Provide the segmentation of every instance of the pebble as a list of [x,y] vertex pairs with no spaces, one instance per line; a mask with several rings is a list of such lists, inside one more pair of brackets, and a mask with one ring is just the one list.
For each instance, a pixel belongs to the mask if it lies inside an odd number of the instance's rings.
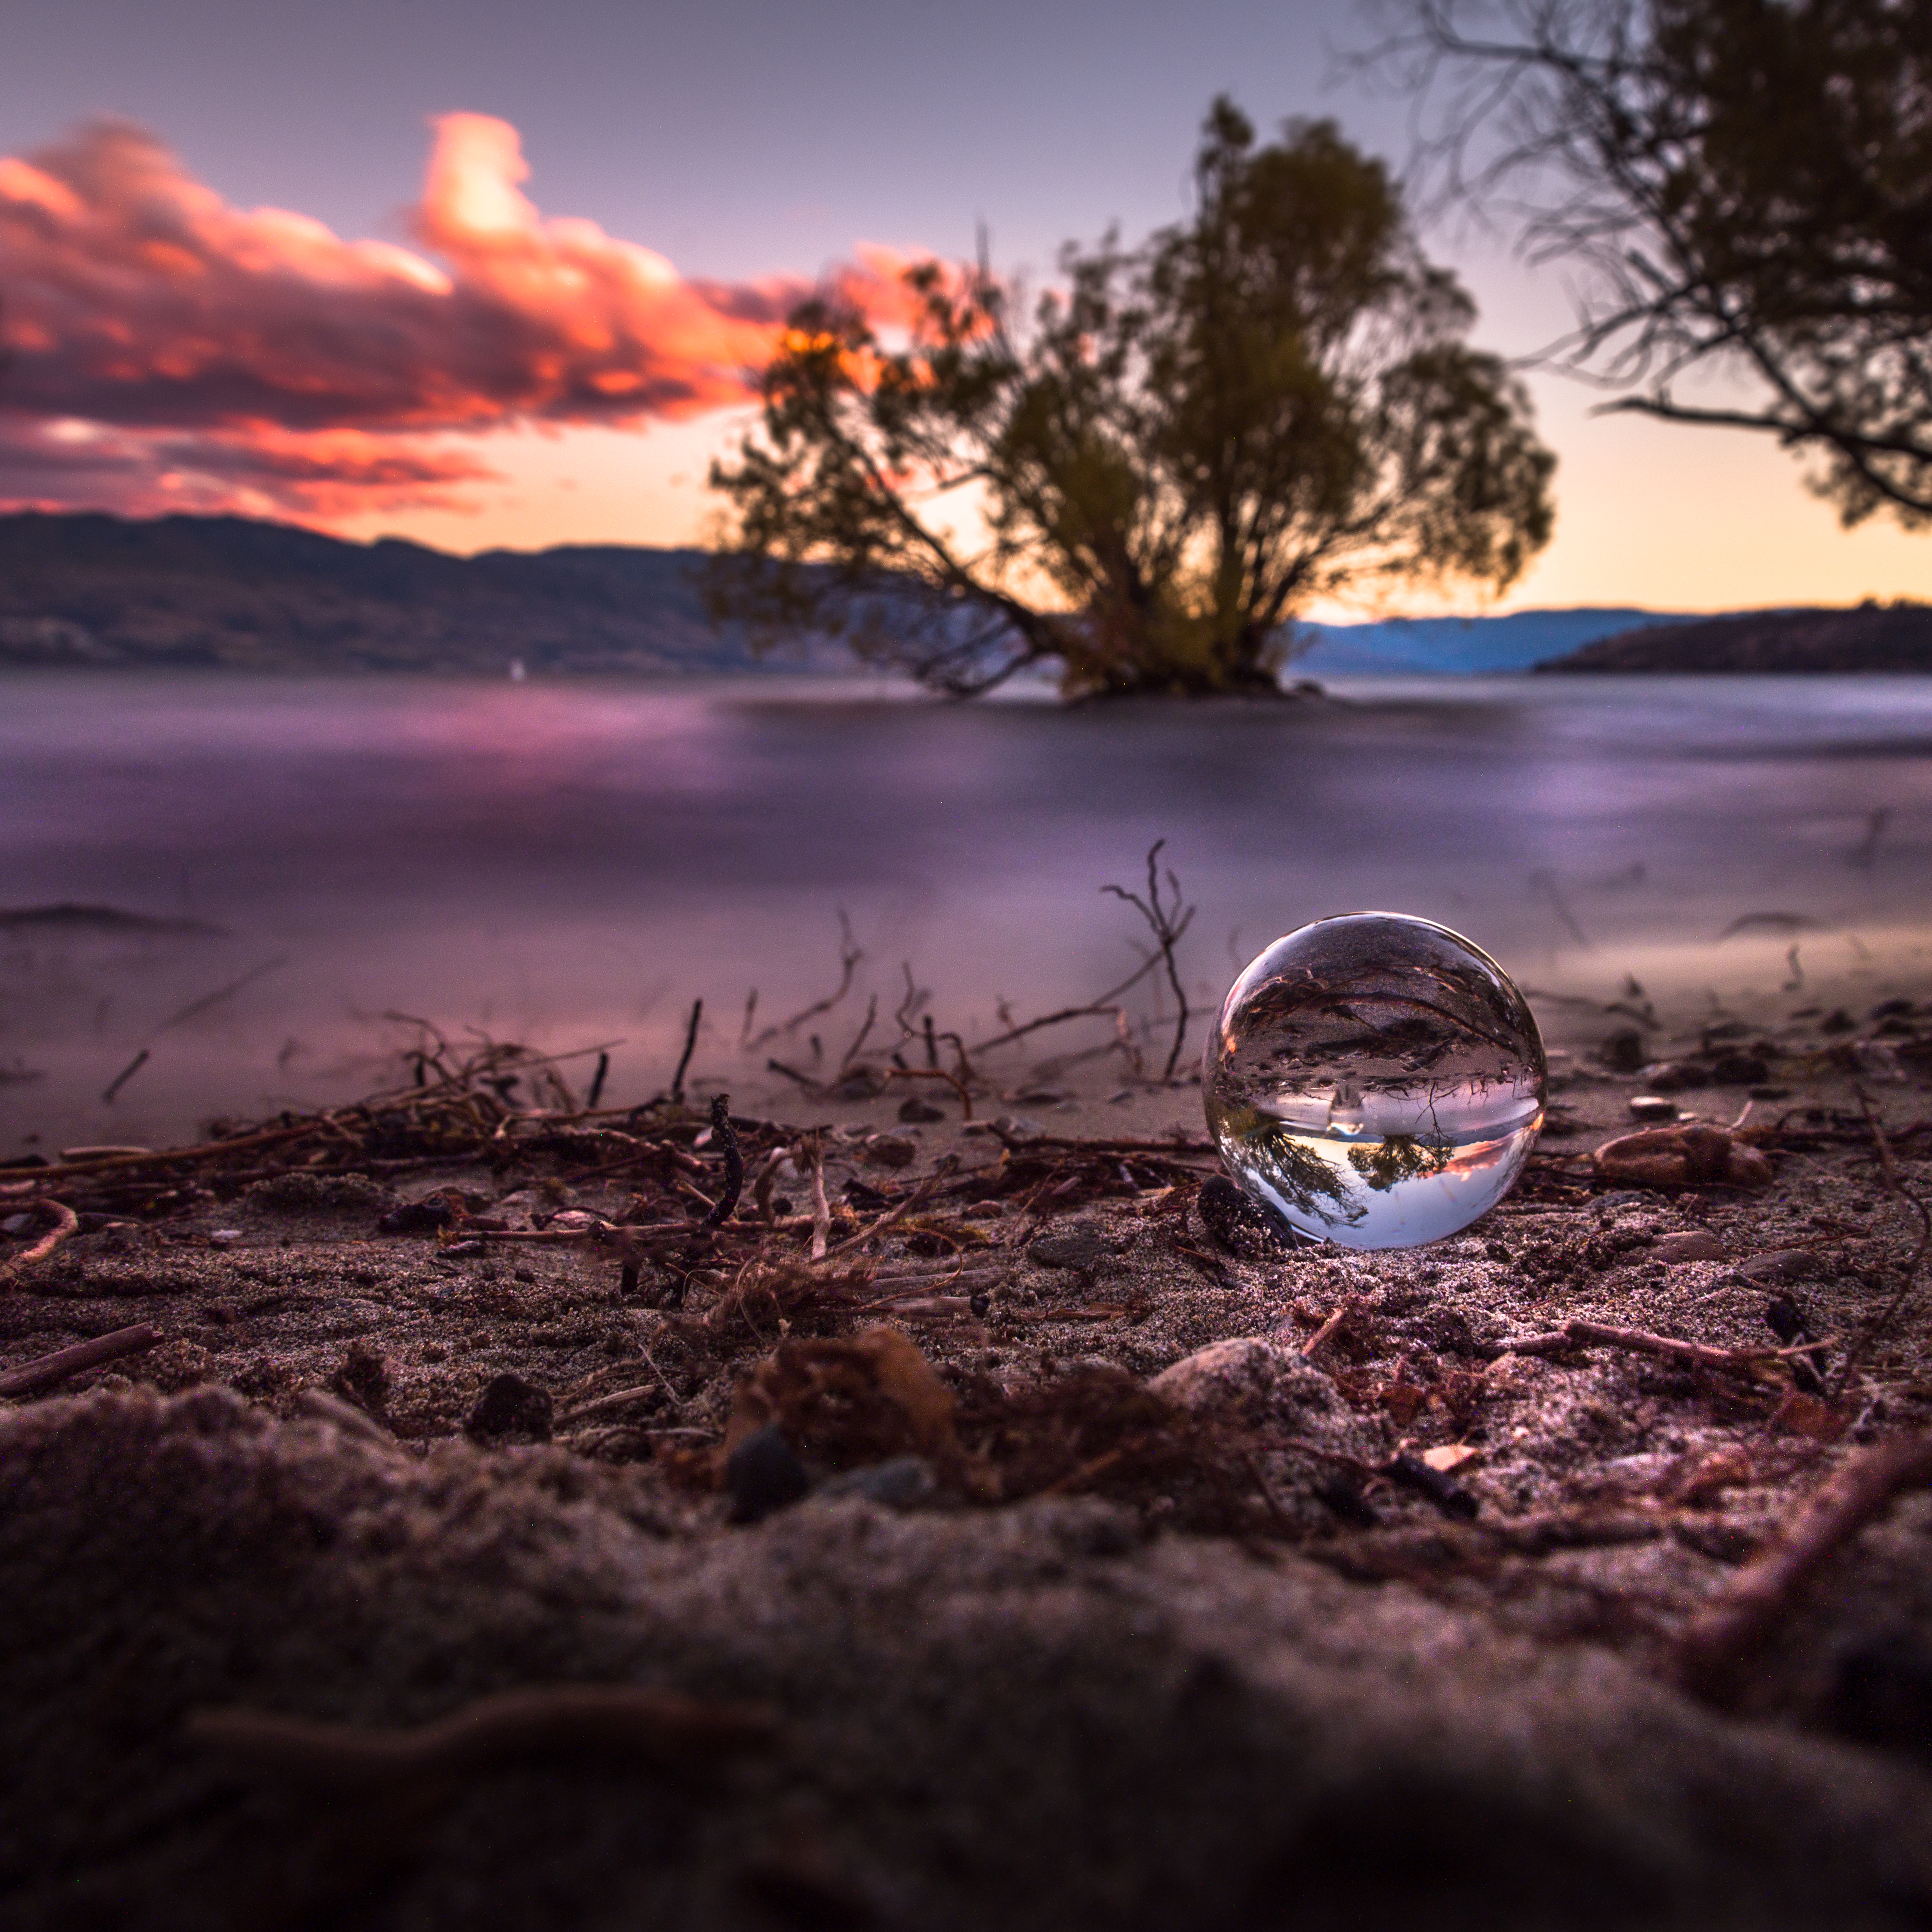
[[1042,1237],[1030,1243],[1026,1251],[1028,1259],[1047,1268],[1090,1270],[1107,1258],[1112,1251],[1108,1244],[1091,1233],[1075,1232]]
[[1644,1064],[1644,1043],[1642,1034],[1633,1028],[1620,1029],[1607,1036],[1598,1049],[1598,1057],[1602,1064],[1615,1072],[1634,1073]]
[[548,1392],[507,1371],[495,1376],[487,1384],[464,1424],[466,1433],[478,1440],[496,1442],[517,1437],[537,1442],[548,1442],[552,1433],[553,1402]]
[[1664,1235],[1658,1240],[1652,1251],[1653,1258],[1674,1264],[1698,1262],[1721,1261],[1726,1254],[1723,1244],[1715,1234],[1707,1230],[1698,1229]]
[[1673,1189],[1720,1182],[1741,1186],[1768,1186],[1773,1178],[1768,1162],[1760,1150],[1736,1139],[1725,1130],[1697,1124],[1640,1129],[1598,1147],[1594,1157],[1598,1174],[1607,1180],[1654,1188]]
[[903,1455],[830,1478],[821,1485],[818,1492],[821,1498],[856,1497],[896,1510],[916,1508],[932,1497],[938,1487],[934,1471],[926,1458],[915,1455]]
[[812,1489],[812,1478],[777,1424],[768,1424],[743,1438],[731,1452],[726,1462],[725,1484],[731,1499],[730,1521],[741,1524],[754,1524],[802,1498]]
[[1670,1122],[1678,1118],[1678,1109],[1675,1102],[1662,1095],[1645,1094],[1631,1096],[1628,1103],[1629,1112],[1635,1120],[1646,1122]]
[[406,1202],[380,1217],[377,1223],[378,1232],[395,1234],[433,1232],[449,1226],[455,1217],[455,1210],[448,1199],[434,1198]]
[[1739,1273],[1758,1283],[1792,1282],[1808,1279],[1820,1273],[1820,1259],[1812,1251],[1802,1249],[1773,1250],[1752,1256],[1740,1264]]
[[1204,1414],[1230,1409],[1268,1420],[1305,1426],[1315,1419],[1346,1420],[1331,1379],[1302,1355],[1298,1347],[1262,1336],[1251,1336],[1224,1339],[1184,1358],[1154,1377],[1148,1384],[1150,1391],[1190,1413]]
[[864,1143],[862,1157],[868,1163],[896,1170],[910,1166],[919,1152],[916,1144],[912,1139],[900,1136],[878,1135]]

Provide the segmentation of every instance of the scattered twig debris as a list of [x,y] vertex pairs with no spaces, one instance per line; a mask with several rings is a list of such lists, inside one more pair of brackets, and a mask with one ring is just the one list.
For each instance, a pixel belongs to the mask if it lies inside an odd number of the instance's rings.
[[1736,1694],[1742,1670],[1765,1645],[1803,1588],[1831,1558],[1906,1489],[1932,1480],[1932,1432],[1897,1437],[1852,1455],[1808,1498],[1773,1544],[1738,1573],[1719,1598],[1694,1618],[1677,1640],[1676,1655],[1681,1676],[1688,1686],[1714,1701],[1727,1701]]

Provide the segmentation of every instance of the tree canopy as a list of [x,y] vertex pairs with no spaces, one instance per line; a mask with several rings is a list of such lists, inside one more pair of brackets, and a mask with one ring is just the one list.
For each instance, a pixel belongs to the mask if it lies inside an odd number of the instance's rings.
[[[1584,266],[1575,335],[1556,350],[1577,370],[1625,393],[1609,407],[1762,433],[1820,461],[1813,482],[1849,525],[1886,509],[1911,527],[1932,520],[1932,0],[1399,0],[1406,25],[1370,58],[1425,100],[1425,152],[1448,189],[1520,219],[1530,259]],[[1749,378],[1742,406],[1687,398],[1682,379],[1720,366]]]
[[1474,308],[1450,274],[1423,258],[1385,166],[1354,150],[1330,122],[1291,122],[1269,146],[1226,99],[1210,111],[1196,161],[1193,215],[1126,250],[1116,237],[1062,251],[1060,284],[1030,302],[987,265],[921,264],[906,275],[916,318],[893,334],[830,293],[800,307],[763,380],[761,420],[710,478],[728,500],[727,534],[711,578],[714,607],[770,637],[802,626],[843,631],[862,652],[958,695],[983,690],[1026,665],[1057,662],[1068,694],[1274,690],[1296,613],[1310,600],[1356,586],[1449,577],[1502,588],[1550,536],[1552,457],[1534,435],[1526,395],[1499,358],[1466,344]]

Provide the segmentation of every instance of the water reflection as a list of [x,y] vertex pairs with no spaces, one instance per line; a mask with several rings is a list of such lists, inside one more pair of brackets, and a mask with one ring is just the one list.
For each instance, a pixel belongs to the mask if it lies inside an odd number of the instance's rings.
[[1454,932],[1414,917],[1370,913],[1323,920],[1279,940],[1248,966],[1228,992],[1203,1067],[1207,1118],[1231,1172],[1254,1199],[1302,1235],[1364,1249],[1409,1246],[1440,1238],[1468,1224],[1507,1192],[1530,1151],[1543,1119],[1546,1068],[1536,1024],[1520,992],[1492,959]]

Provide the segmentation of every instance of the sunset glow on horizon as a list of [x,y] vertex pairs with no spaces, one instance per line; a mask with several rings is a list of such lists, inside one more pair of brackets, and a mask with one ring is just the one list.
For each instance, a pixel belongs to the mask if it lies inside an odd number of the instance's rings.
[[[179,511],[279,517],[330,529],[356,516],[475,510],[474,486],[503,478],[482,440],[503,430],[591,426],[629,431],[710,416],[753,399],[752,372],[770,356],[789,312],[816,284],[796,275],[735,284],[685,279],[664,256],[579,218],[547,219],[521,191],[528,171],[516,129],[496,117],[459,112],[438,117],[422,195],[408,216],[422,253],[382,241],[345,241],[312,218],[278,208],[237,208],[192,177],[156,136],[125,122],[94,122],[55,146],[0,162],[0,340],[10,359],[0,416],[0,506],[9,509],[94,507],[140,517]],[[886,322],[908,314],[899,257],[865,247],[832,274],[839,292]]]
[[[340,25],[267,18],[226,0],[172,23],[114,0],[76,0],[73,12],[26,22],[0,81],[0,339],[14,359],[0,385],[0,508],[239,514],[297,523],[358,540],[398,535],[458,553],[574,543],[703,544],[720,512],[706,471],[752,418],[754,375],[796,302],[830,283],[884,322],[904,317],[904,263],[968,256],[983,220],[999,266],[1040,287],[1060,240],[1119,226],[1128,241],[1184,213],[1192,132],[1214,89],[1228,86],[1264,129],[1292,112],[1334,113],[1360,146],[1400,162],[1402,106],[1352,92],[1306,51],[1363,31],[1342,0],[1227,1],[1200,20],[990,8],[984,32],[962,41],[932,22],[867,12],[813,25],[744,0],[722,0],[709,26],[569,0],[546,22],[486,6],[459,38],[440,12],[352,11]],[[1559,455],[1556,537],[1495,608],[1596,604],[1687,610],[1932,596],[1932,541],[1880,518],[1847,533],[1771,438],[1592,415],[1600,395],[1532,369],[1540,430]],[[1456,267],[1481,305],[1475,342],[1522,358],[1563,334],[1571,311],[1561,269],[1532,273],[1492,238],[1429,231],[1429,252]],[[1456,586],[1416,586],[1393,602],[1304,611],[1329,620],[1481,608]],[[302,97],[276,98],[292,71],[309,76]],[[1030,52],[1023,75],[1004,57],[1022,34]],[[566,44],[603,49],[596,62],[566,58]]]

